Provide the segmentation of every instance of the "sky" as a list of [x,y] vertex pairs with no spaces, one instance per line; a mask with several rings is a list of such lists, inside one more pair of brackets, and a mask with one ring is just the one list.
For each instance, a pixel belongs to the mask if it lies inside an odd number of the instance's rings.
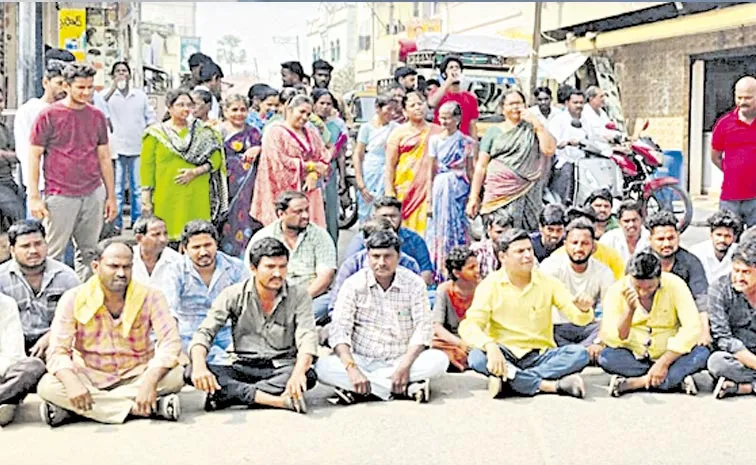
[[[202,52],[215,58],[217,54],[217,42],[223,35],[230,34],[239,36],[247,53],[247,63],[243,65],[234,65],[234,72],[253,69],[253,58],[256,58],[261,79],[276,84],[280,81],[280,62],[298,59],[294,38],[298,33],[302,55],[301,60],[308,72],[309,55],[304,55],[304,44],[306,33],[306,22],[317,13],[319,2],[306,3],[270,2],[197,2],[197,34],[202,38]],[[274,43],[273,37],[287,37],[291,42],[287,45]]]

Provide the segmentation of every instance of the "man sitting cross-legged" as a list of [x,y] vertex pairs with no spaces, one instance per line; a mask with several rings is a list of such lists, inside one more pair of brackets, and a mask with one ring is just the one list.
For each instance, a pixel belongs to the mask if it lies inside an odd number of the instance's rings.
[[470,368],[489,377],[489,392],[494,398],[501,394],[504,386],[518,394],[531,396],[541,392],[562,394],[582,398],[585,393],[583,379],[577,374],[589,363],[588,351],[580,345],[569,345],[557,348],[553,338],[552,307],[556,307],[572,322],[579,325],[587,325],[595,319],[591,308],[580,309],[573,304],[572,297],[566,287],[556,279],[534,268],[535,258],[528,232],[513,228],[502,235],[497,244],[501,269],[488,275],[477,287],[472,303],[459,327],[459,333],[463,340],[475,348],[470,353],[468,360]]
[[369,267],[364,268],[345,281],[339,293],[333,314],[329,341],[336,354],[319,360],[316,365],[318,377],[321,382],[335,387],[337,396],[343,403],[352,403],[371,394],[382,400],[389,400],[396,396],[413,397],[419,402],[428,402],[430,394],[430,379],[442,375],[450,362],[443,352],[429,348],[432,336],[431,317],[426,286],[422,278],[399,265],[400,240],[394,232],[378,231],[369,236],[366,241]]
[[[181,344],[177,325],[161,292],[131,280],[133,252],[128,243],[112,239],[98,245],[92,267],[94,274],[87,282],[66,292],[59,303],[52,323],[47,366],[48,372],[38,384],[38,394],[44,400],[40,409],[42,418],[49,426],[58,426],[71,417],[73,413],[104,423],[123,423],[129,414],[140,417],[156,416],[176,421],[181,413],[177,392],[183,387],[182,368],[178,366]],[[152,342],[152,332],[156,335],[157,345]]]
[[701,332],[701,325],[695,301],[685,282],[675,274],[662,272],[662,260],[651,251],[639,251],[630,259],[627,276],[616,283],[610,288],[604,300],[604,311],[600,337],[608,347],[602,351],[599,357],[599,365],[612,376],[609,387],[611,395],[617,397],[629,391],[654,389],[662,391],[681,389],[694,396],[698,391],[691,375],[705,368],[709,353],[706,347],[696,345]]
[[[597,309],[610,286],[614,283],[614,275],[608,267],[592,257],[595,246],[595,228],[586,218],[579,218],[569,223],[566,230],[565,248],[566,254],[551,255],[542,263],[541,268],[543,272],[556,278],[565,284],[579,307]],[[555,310],[553,315],[554,321],[554,337],[557,345],[580,344],[588,349],[592,362],[596,361],[600,352],[603,348],[598,339],[599,323],[598,319],[583,327],[570,323],[561,313]]]
[[[211,411],[237,405],[251,407],[257,405],[288,409],[303,413],[308,412],[302,392],[315,386],[316,377],[311,365],[317,354],[317,339],[311,299],[305,286],[286,283],[289,251],[282,242],[274,238],[262,238],[249,247],[249,258],[251,278],[225,289],[216,300],[192,340],[190,349],[192,364],[185,372],[186,379],[198,389],[208,393],[204,410]],[[232,326],[233,348],[231,365],[207,365],[206,359],[213,340],[217,333],[229,320]]]
[[732,256],[732,273],[719,278],[713,282],[709,290],[710,306],[711,332],[718,351],[713,353],[708,361],[708,371],[718,379],[714,394],[717,399],[735,395],[756,394],[754,387],[756,380],[756,247],[751,239],[740,244]]

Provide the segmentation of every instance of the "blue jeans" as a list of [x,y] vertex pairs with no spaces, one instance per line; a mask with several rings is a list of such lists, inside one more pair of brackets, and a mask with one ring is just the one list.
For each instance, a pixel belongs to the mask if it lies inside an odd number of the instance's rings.
[[727,209],[738,215],[746,226],[756,225],[756,199],[749,199],[747,200],[720,200],[719,205],[721,210]]
[[[608,373],[628,377],[640,377],[646,375],[654,362],[648,359],[638,360],[630,350],[623,348],[605,348],[600,354],[598,361],[601,368]],[[706,368],[710,352],[706,347],[696,346],[690,353],[683,355],[671,364],[666,378],[656,389],[662,391],[670,391],[679,388],[684,378]]]
[[[580,371],[589,364],[589,356],[587,350],[581,346],[573,344],[552,349],[548,349],[542,353],[534,350],[525,354],[522,358],[518,358],[504,346],[499,347],[507,362],[507,376],[511,389],[519,394],[529,396],[535,395],[538,391],[542,380],[555,380]],[[468,356],[468,364],[473,370],[486,376],[490,375],[487,368],[487,358],[486,353],[478,349],[473,349]]]
[[339,227],[338,223],[340,212],[340,204],[338,182],[338,164],[335,159],[331,164],[331,169],[332,173],[326,184],[324,193],[326,221],[326,228],[337,246],[338,244]]
[[130,201],[131,209],[130,214],[132,227],[141,214],[141,203],[140,160],[140,156],[128,156],[119,154],[115,163],[116,167],[115,178],[115,186],[118,209],[118,214],[114,222],[116,227],[120,230],[122,229],[122,219],[124,200],[124,192],[127,181],[131,198]]
[[330,300],[330,294],[331,293],[327,292],[317,297],[313,298],[312,302],[312,306],[314,317],[316,323],[320,323],[325,320],[329,313],[328,307]]

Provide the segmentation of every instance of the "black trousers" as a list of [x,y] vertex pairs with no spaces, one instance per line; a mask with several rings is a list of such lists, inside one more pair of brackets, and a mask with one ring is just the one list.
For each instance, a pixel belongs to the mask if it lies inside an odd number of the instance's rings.
[[[211,364],[207,367],[215,376],[221,388],[220,392],[215,397],[229,405],[240,405],[253,406],[255,395],[257,390],[273,395],[280,395],[285,391],[286,385],[294,369],[294,362],[275,368],[271,360],[260,360],[258,361],[238,361],[230,365],[215,365]],[[315,386],[317,379],[315,372],[311,367],[306,374],[307,378],[307,390],[311,389]],[[191,385],[191,365],[185,370],[185,381]]]

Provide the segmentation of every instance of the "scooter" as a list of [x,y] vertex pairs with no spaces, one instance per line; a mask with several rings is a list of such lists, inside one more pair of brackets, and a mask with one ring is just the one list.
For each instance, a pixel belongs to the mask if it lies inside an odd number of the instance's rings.
[[[612,142],[604,143],[588,140],[580,142],[579,147],[586,156],[574,163],[574,185],[573,194],[570,200],[573,205],[582,205],[592,192],[601,188],[608,188],[616,199],[631,199],[641,202],[646,216],[660,210],[672,211],[678,220],[678,228],[682,233],[691,223],[693,210],[692,202],[688,194],[679,185],[679,181],[672,176],[652,177],[663,164],[664,159],[662,149],[648,136],[641,136],[632,141],[619,133]],[[559,196],[548,189],[544,190],[544,203],[563,202]],[[614,131],[618,130],[612,122],[606,125],[606,129]],[[577,128],[582,127],[580,120],[573,120],[572,125]],[[648,128],[648,120],[642,128],[641,133]]]

